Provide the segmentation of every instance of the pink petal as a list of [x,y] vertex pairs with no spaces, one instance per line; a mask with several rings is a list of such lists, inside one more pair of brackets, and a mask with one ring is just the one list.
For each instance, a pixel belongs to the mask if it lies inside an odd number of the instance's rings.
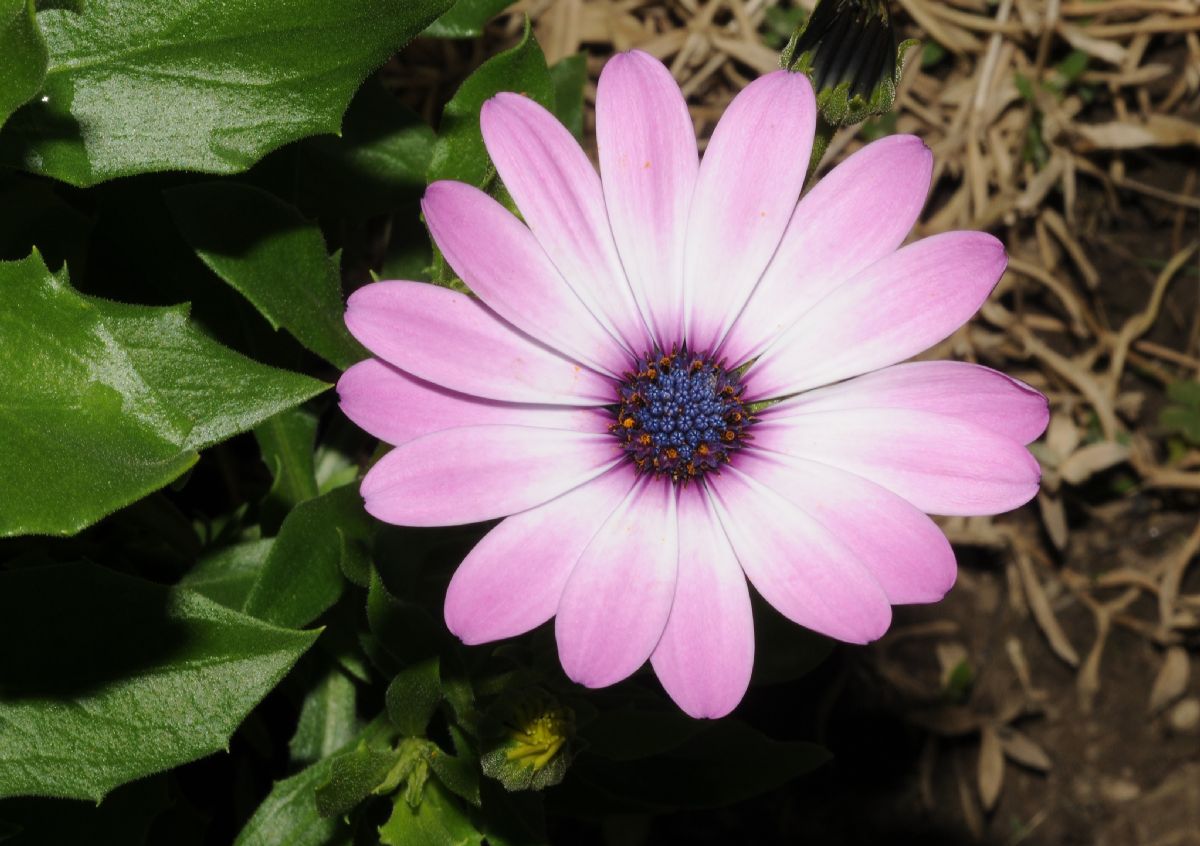
[[565,585],[582,552],[634,484],[634,475],[627,467],[620,467],[534,509],[510,516],[489,532],[462,562],[450,582],[445,599],[445,618],[448,628],[467,644],[485,643],[521,634],[541,625],[554,615]]
[[596,131],[605,201],[615,241],[636,298],[652,326],[661,349],[667,350],[682,340],[683,259],[687,220],[698,169],[697,147],[691,119],[679,87],[663,64],[648,54],[637,50],[614,55],[606,64],[599,80],[596,103]]
[[816,109],[811,85],[804,74],[778,71],[754,80],[734,98],[720,119],[701,162],[688,225],[685,265],[685,300],[688,348],[703,352],[714,350],[745,302],[779,244],[803,186],[814,132]]
[[999,280],[1006,263],[1003,246],[992,236],[978,232],[952,232],[929,237],[905,247],[874,264],[834,290],[811,309],[763,354],[747,374],[748,397],[753,399],[783,396],[897,363],[943,340],[972,316]]
[[481,190],[463,183],[444,181],[430,185],[421,203],[430,232],[452,268],[483,301],[501,317],[548,346],[610,374],[619,374],[629,367],[629,358],[615,339],[605,331],[562,278],[531,233],[514,215]]
[[608,433],[592,433],[511,425],[486,425],[457,428],[432,433],[400,445],[379,460],[365,476],[361,488],[367,512],[386,522],[409,526],[442,526],[472,523],[509,515],[540,505],[596,477],[615,464],[621,454],[614,438]]
[[846,544],[873,575],[892,604],[923,603],[940,601],[955,583],[956,562],[948,540],[932,520],[908,502],[868,480],[824,464],[756,450],[739,457],[739,468],[796,505]]
[[815,631],[846,642],[865,643],[880,637],[891,623],[891,607],[882,588],[848,544],[796,506],[736,467],[727,467],[709,488],[714,505],[743,570],[763,598],[790,620]]
[[487,149],[502,179],[528,225],[557,269],[583,302],[636,355],[647,347],[648,331],[640,315],[612,237],[599,176],[577,142],[556,118],[535,102],[518,94],[500,93],[485,103],[481,112],[481,126]]
[[906,409],[829,411],[775,419],[768,408],[754,430],[756,447],[828,464],[873,481],[905,499],[924,512],[947,515],[985,515],[1005,512],[1024,504],[1036,494],[1041,470],[1032,455],[1018,442],[977,425],[945,415]]
[[502,401],[590,406],[614,402],[615,389],[609,379],[543,346],[502,320],[476,299],[435,285],[415,282],[391,281],[369,284],[349,296],[345,321],[351,333],[375,355],[418,377],[455,391]]
[[898,248],[917,220],[929,189],[933,155],[919,138],[909,135],[892,135],[872,142],[838,165],[804,196],[795,210],[777,252],[723,344],[722,353],[732,362],[742,362],[754,357],[831,290]]
[[377,359],[369,359],[351,366],[337,382],[340,409],[360,428],[387,443],[397,445],[429,433],[457,427],[490,424],[504,424],[597,432],[607,418],[602,411],[569,406],[504,403],[453,392],[416,378]]
[[669,695],[686,713],[697,718],[716,718],[728,714],[741,700],[749,685],[754,657],[754,632],[749,595],[744,575],[701,485],[692,485],[678,492],[679,552],[678,579],[667,625],[651,658],[653,669]]
[[666,625],[676,585],[678,538],[675,488],[668,482],[644,476],[602,527],[582,555],[568,581],[558,607],[555,627],[560,659],[569,678],[589,687],[604,687],[630,676],[650,657]]
[[899,408],[948,415],[977,425],[1025,444],[1035,441],[1045,429],[1049,419],[1048,402],[1042,394],[1025,384],[990,368],[964,362],[930,361],[901,364],[863,375],[842,383],[814,390],[771,408],[772,419],[825,411]]

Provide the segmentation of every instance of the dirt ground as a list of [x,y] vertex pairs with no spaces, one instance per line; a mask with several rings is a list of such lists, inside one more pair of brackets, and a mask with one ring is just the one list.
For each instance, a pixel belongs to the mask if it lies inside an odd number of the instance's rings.
[[[684,819],[619,819],[579,838],[609,843],[886,843],[1095,844],[1099,846],[1181,846],[1200,843],[1200,534],[1200,397],[1190,435],[1179,428],[1188,404],[1170,386],[1200,380],[1200,192],[1200,4],[1194,0],[900,0],[892,4],[900,36],[921,39],[904,74],[894,117],[841,131],[831,144],[823,170],[878,133],[917,132],[932,147],[937,161],[932,197],[915,237],[960,228],[987,229],[1007,242],[1011,267],[978,318],[928,355],[984,362],[1026,380],[1050,396],[1053,422],[1035,450],[1044,467],[1044,489],[1037,502],[1004,517],[942,521],[960,555],[960,581],[938,606],[899,609],[892,633],[870,649],[842,649],[801,683],[752,691],[742,709],[750,720],[829,745],[837,759],[821,774],[751,803]],[[706,138],[727,102],[751,77],[772,69],[798,9],[813,5],[737,0],[524,0],[494,25],[485,42],[417,44],[394,71],[399,94],[434,116],[463,73],[516,35],[527,12],[550,62],[582,50],[588,54],[590,102],[603,60],[613,51],[637,46],[666,60],[688,96],[699,135]]]

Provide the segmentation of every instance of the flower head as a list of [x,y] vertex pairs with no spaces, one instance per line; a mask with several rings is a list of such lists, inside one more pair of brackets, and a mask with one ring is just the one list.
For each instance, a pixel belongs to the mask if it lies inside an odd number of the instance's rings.
[[950,544],[926,514],[992,514],[1015,508],[1037,492],[1039,467],[1025,447],[1047,424],[1046,400],[1027,386],[982,366],[950,362],[899,363],[950,335],[980,307],[1006,266],[1002,245],[988,234],[954,231],[902,246],[930,186],[931,152],[914,136],[888,136],[856,152],[800,199],[817,114],[811,84],[804,74],[780,71],[755,80],[730,103],[700,161],[684,97],[663,64],[637,51],[614,56],[601,75],[596,103],[600,174],[565,128],[529,98],[502,93],[484,105],[481,121],[487,148],[525,222],[474,187],[446,181],[430,185],[422,205],[433,239],[477,298],[424,283],[393,281],[367,285],[350,298],[345,322],[375,357],[349,369],[338,384],[342,408],[358,425],[396,447],[370,470],[361,487],[368,511],[385,521],[412,526],[453,525],[505,517],[465,558],[447,590],[447,626],[469,645],[514,636],[554,618],[560,658],[568,676],[591,687],[613,684],[649,661],[667,691],[689,715],[714,717],[732,710],[748,686],[754,649],[748,582],[785,617],[831,637],[862,644],[885,633],[893,604],[938,601],[955,581]]

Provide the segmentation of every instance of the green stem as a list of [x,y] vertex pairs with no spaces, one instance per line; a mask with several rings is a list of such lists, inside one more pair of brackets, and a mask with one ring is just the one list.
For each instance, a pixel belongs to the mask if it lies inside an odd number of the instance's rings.
[[810,184],[820,163],[837,128],[826,120],[823,114],[818,112],[816,123],[816,130],[806,177],[806,185]]

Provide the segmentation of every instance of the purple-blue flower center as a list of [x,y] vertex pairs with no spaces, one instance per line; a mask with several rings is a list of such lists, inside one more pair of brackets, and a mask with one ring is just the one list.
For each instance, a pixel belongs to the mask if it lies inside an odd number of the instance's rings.
[[668,353],[653,351],[638,358],[634,370],[626,374],[619,390],[620,402],[611,429],[638,470],[681,483],[700,478],[726,464],[747,439],[746,428],[753,420],[743,403],[744,389],[736,375],[708,357],[685,350]]

